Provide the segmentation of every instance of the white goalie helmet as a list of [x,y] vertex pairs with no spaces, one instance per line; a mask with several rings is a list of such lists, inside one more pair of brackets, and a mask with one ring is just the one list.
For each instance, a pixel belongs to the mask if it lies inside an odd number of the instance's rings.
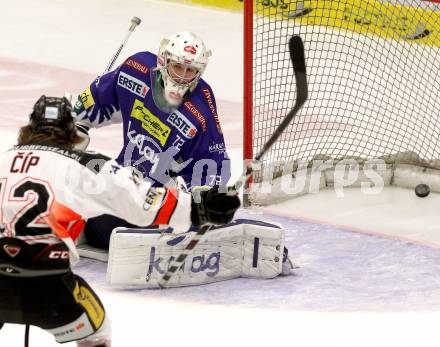
[[160,46],[157,64],[158,68],[161,73],[164,85],[164,96],[167,102],[171,105],[176,106],[180,105],[186,93],[195,89],[208,63],[209,58],[211,55],[211,51],[207,49],[202,39],[195,34],[188,32],[180,32],[162,40]]

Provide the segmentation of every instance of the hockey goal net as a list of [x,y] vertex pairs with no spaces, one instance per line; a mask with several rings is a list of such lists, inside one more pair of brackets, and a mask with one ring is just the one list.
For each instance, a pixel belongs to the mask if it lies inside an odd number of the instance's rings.
[[[397,184],[412,187],[418,183],[429,183],[432,191],[440,189],[437,179],[440,168],[440,17],[439,6],[433,2],[410,0],[334,0],[302,1],[259,0],[245,2],[245,93],[244,158],[249,159],[259,150],[294,104],[296,92],[294,74],[290,60],[287,42],[292,35],[300,35],[304,41],[310,98],[273,148],[254,171],[253,181],[248,190],[248,198],[251,204],[263,204],[288,198],[333,184],[336,169],[340,163],[345,163],[341,170],[354,169],[360,173],[357,178],[347,179],[350,174],[346,172],[338,176],[353,185],[360,185],[369,178],[362,173],[365,166],[377,171],[387,184]],[[310,174],[319,170],[318,187],[311,187]],[[305,184],[295,185],[300,168],[306,173]]]

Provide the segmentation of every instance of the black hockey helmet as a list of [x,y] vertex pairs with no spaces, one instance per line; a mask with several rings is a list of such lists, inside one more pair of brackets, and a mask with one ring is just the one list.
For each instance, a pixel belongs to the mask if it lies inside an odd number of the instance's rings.
[[70,132],[74,129],[75,125],[71,112],[72,112],[72,105],[66,97],[58,98],[60,97],[49,97],[42,95],[35,104],[32,112],[30,116],[30,125],[35,131],[57,128],[65,131]]

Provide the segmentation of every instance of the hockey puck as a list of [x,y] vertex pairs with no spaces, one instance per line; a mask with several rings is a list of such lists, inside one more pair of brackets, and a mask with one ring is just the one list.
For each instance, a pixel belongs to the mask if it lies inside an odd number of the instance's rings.
[[415,188],[415,194],[419,197],[425,197],[429,195],[430,193],[430,188],[428,185],[424,184],[418,184]]

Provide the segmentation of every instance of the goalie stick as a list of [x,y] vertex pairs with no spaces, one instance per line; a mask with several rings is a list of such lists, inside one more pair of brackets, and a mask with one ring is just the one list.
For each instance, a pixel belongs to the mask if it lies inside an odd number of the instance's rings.
[[[243,173],[234,186],[228,188],[228,194],[237,194],[240,189],[250,177],[252,173],[252,162],[259,160],[266,154],[281,135],[304,104],[308,96],[308,90],[306,70],[304,48],[303,42],[300,36],[292,36],[289,41],[289,50],[295,76],[296,87],[296,101],[294,106],[279,125],[274,132],[255,157],[253,161],[247,164]],[[159,282],[160,288],[165,288],[172,277],[181,267],[185,261],[187,257],[199,242],[203,236],[213,225],[204,225],[198,230],[179,256],[175,259],[173,263],[168,269]]]
[[[128,30],[117,51],[115,52],[104,71],[96,80],[96,85],[99,85],[100,80],[101,76],[109,72],[112,68],[117,59],[128,40],[135,28],[141,23],[141,19],[135,16],[131,20],[131,24]],[[80,125],[78,122],[76,126],[78,136],[83,139],[80,143],[76,144],[74,148],[78,150],[85,151],[90,143],[90,139],[88,133],[88,127]],[[68,93],[65,93],[65,97],[70,101],[72,100],[72,95]]]
[[29,347],[29,337],[30,325],[28,324],[26,324],[25,327],[24,343],[24,347]]
[[138,25],[141,23],[141,19],[138,19],[140,18],[134,16],[131,20],[131,24],[129,29],[120,45],[118,49],[113,56],[105,69],[103,73],[103,75],[110,71],[119,55],[127,42],[130,36],[136,27]]

